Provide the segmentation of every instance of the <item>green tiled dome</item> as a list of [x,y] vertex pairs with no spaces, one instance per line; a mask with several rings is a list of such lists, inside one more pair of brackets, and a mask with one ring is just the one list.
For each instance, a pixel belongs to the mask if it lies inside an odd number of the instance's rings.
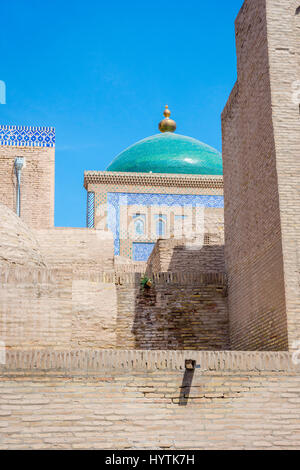
[[193,138],[169,132],[153,135],[134,144],[119,154],[108,167],[106,171],[127,172],[142,172],[192,174],[211,175],[222,175],[222,156],[217,150]]

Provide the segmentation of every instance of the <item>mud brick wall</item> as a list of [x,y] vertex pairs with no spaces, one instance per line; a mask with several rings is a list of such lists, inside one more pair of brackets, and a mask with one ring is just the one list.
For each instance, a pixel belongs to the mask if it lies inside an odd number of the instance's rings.
[[51,228],[54,224],[54,177],[55,151],[54,147],[50,148],[44,147],[26,147],[0,146],[0,177],[1,181],[0,190],[0,202],[6,205],[15,212],[16,210],[16,194],[17,184],[14,163],[16,157],[25,157],[25,166],[22,170],[21,175],[21,219],[31,228]]
[[300,297],[299,293],[300,277],[300,193],[299,189],[300,173],[300,23],[300,0],[293,0],[286,2],[278,0],[267,0],[267,19],[271,94],[272,106],[272,119],[274,130],[277,175],[280,206],[281,232],[281,242],[282,246],[287,320],[289,349],[293,350],[299,348],[296,344],[300,339]]
[[204,213],[204,237],[199,234],[195,234],[194,240],[189,240],[182,238],[158,239],[156,244],[148,260],[147,267],[147,272],[164,272],[168,271],[175,272],[200,272],[210,271],[225,272],[224,243],[224,213],[223,209],[212,208],[205,208]]
[[51,347],[55,348],[78,347],[114,348],[116,344],[116,329],[117,307],[116,290],[114,274],[80,271],[74,271],[68,267],[57,269],[34,269],[2,268],[0,274],[0,341],[4,342],[7,348],[12,349],[19,347],[26,349]]
[[232,349],[257,350],[284,350],[292,346],[292,341],[299,333],[299,298],[296,285],[299,279],[296,266],[299,231],[298,222],[299,196],[295,194],[296,183],[299,179],[299,107],[291,104],[292,81],[296,71],[295,38],[292,33],[295,17],[291,2],[283,2],[276,0],[246,0],[236,20],[236,38],[238,79],[222,115],[225,216],[225,254],[228,277],[228,297],[231,345]]
[[160,239],[157,242],[148,260],[147,269],[147,273],[168,272],[184,272],[188,273],[201,271],[203,272],[208,271],[224,272],[225,268],[224,245],[208,245],[198,246],[194,243],[189,243],[184,240],[170,239],[166,240]]
[[5,342],[6,348],[14,348],[18,347],[27,348],[43,348],[59,346],[66,347],[71,345],[72,325],[72,272],[67,270],[61,273],[51,272],[45,269],[35,270],[11,268],[7,269],[2,268],[0,282],[0,340]]
[[[288,353],[272,353],[169,351],[115,351],[83,350],[79,351],[43,352],[8,352],[6,367],[0,367],[0,414],[1,418],[0,437],[0,449],[162,449],[166,451],[170,449],[300,449],[299,419],[300,383],[299,367],[294,366]],[[184,359],[195,359],[198,366],[193,373],[184,371]]]
[[167,349],[222,350],[229,349],[227,300],[226,295],[226,278],[224,274],[187,274],[161,273],[153,276],[153,286],[149,289],[141,289],[140,284],[141,275],[117,275],[117,284],[118,312],[117,319],[117,348],[122,349]]
[[42,254],[48,266],[52,268],[58,268],[67,266],[75,270],[100,271],[110,273],[114,272],[114,262],[113,239],[108,233],[100,230],[81,228],[54,228],[51,230],[35,230],[34,233],[39,243]]

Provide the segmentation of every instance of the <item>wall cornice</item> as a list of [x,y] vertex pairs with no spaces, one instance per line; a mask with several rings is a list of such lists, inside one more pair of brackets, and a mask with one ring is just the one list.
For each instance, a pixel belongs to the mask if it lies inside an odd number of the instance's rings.
[[99,184],[132,185],[155,186],[178,187],[212,188],[219,189],[223,189],[223,176],[213,175],[183,175],[179,174],[147,173],[115,172],[99,171],[84,171],[84,186],[87,190],[89,184]]
[[251,352],[239,351],[207,351],[149,350],[133,350],[69,349],[60,350],[40,349],[14,349],[6,351],[6,365],[0,365],[0,375],[20,375],[29,373],[33,375],[46,372],[61,376],[84,375],[93,375],[107,371],[111,373],[114,370],[126,373],[130,370],[152,371],[159,370],[185,370],[185,359],[194,359],[198,368],[202,371],[231,372],[251,371],[255,372],[264,371],[276,372],[295,371],[299,370],[300,365],[295,365],[292,359],[292,354],[287,352],[265,352],[255,351]]

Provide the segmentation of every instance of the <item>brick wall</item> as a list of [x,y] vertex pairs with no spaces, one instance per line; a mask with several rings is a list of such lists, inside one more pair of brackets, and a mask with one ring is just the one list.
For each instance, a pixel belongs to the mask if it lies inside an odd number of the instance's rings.
[[299,291],[300,279],[299,275],[300,269],[300,193],[299,189],[300,175],[300,41],[300,23],[299,0],[293,0],[285,3],[279,0],[267,0],[268,49],[269,57],[271,93],[272,107],[272,118],[275,140],[276,165],[278,180],[278,187],[280,206],[281,232],[281,238],[283,258],[289,349],[297,348],[293,343],[300,340],[300,298]]
[[0,146],[0,201],[16,212],[16,179],[14,163],[16,157],[25,157],[25,166],[22,170],[21,175],[21,217],[28,226],[32,228],[49,228],[54,226],[54,169],[55,151],[54,147],[49,148],[45,147],[26,147]]
[[0,267],[7,267],[11,265],[16,266],[25,266],[30,270],[33,266],[38,267],[45,267],[45,262],[40,252],[40,248],[37,239],[25,223],[10,209],[5,205],[0,203]]
[[80,270],[74,271],[66,266],[58,269],[23,269],[12,267],[2,267],[0,275],[0,340],[5,342],[7,348],[44,348],[51,347],[56,348],[79,347],[114,348],[116,344],[116,325],[117,309],[116,290],[113,273],[106,274],[90,270],[90,272]]
[[160,239],[157,242],[149,258],[146,271],[149,274],[153,272],[164,272],[168,271],[173,272],[209,272],[213,271],[220,272],[225,272],[224,245],[209,245],[199,246],[193,242],[192,244],[184,240],[172,239]]
[[160,273],[152,275],[154,284],[151,289],[142,291],[140,287],[141,273],[105,273],[95,270],[73,269],[67,266],[54,269],[31,269],[12,267],[1,268],[0,285],[0,338],[9,349],[22,348],[74,348],[79,347],[142,349],[197,349],[222,350],[229,349],[226,286],[225,274],[210,273]]
[[111,234],[100,230],[81,228],[54,228],[51,230],[38,230],[34,231],[39,243],[41,251],[48,266],[52,268],[66,266],[70,267],[74,270],[84,270],[91,271],[96,270],[109,273],[114,271],[113,239]]
[[[265,0],[246,0],[236,20],[236,36],[238,79],[222,115],[225,217],[225,254],[228,279],[230,331],[232,349],[256,350],[283,350],[288,348],[286,305],[286,291],[284,273],[282,242],[283,211],[290,207],[290,219],[295,219],[296,215],[294,191],[282,173],[287,195],[286,208],[279,206],[283,202],[278,190],[278,164],[276,159],[277,151],[278,130],[273,127],[274,117],[272,113],[276,91],[271,92],[270,82],[273,72],[270,68],[270,49],[269,44],[272,39],[272,22]],[[277,17],[281,26],[277,33],[284,43],[283,37],[289,30],[282,17],[277,10]],[[289,150],[289,166],[294,174],[297,156],[292,145]],[[287,3],[269,0],[268,9],[280,4],[286,14]],[[291,84],[289,80],[284,84],[278,73],[277,79],[284,89]],[[280,131],[283,136],[286,124],[282,118]],[[277,94],[279,101],[285,106],[284,93],[281,97]],[[288,248],[295,254],[292,243]],[[293,284],[294,296],[296,291]],[[278,57],[283,54],[278,52]]]
[[200,243],[197,242],[197,238],[190,240],[180,238],[158,239],[156,244],[148,260],[147,267],[147,272],[164,272],[168,271],[175,272],[203,272],[207,271],[210,272],[214,271],[225,272],[224,245],[224,213],[223,209],[213,208],[204,208],[204,237],[200,238]]
[[117,276],[118,309],[117,324],[117,348],[122,349],[166,349],[223,350],[228,349],[228,321],[226,291],[226,279],[224,274],[196,273],[192,274],[170,273],[160,273],[152,276],[153,286],[149,289],[140,289],[141,274],[125,274]]
[[[300,443],[299,419],[300,385],[299,369],[292,364],[291,357],[286,353],[205,352],[153,351],[79,351],[7,353],[7,366],[1,370],[0,393],[0,449],[7,449],[165,449],[299,449]],[[184,371],[184,358],[195,359],[199,367],[194,373]]]

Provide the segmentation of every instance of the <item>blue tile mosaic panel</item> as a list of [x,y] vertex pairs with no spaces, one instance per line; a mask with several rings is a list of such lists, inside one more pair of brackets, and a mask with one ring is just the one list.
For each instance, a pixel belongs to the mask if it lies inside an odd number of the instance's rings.
[[88,192],[87,195],[87,221],[86,219],[87,228],[93,228],[94,226],[94,217],[95,197],[95,193],[93,192]]
[[141,211],[148,206],[161,205],[170,206],[180,206],[207,207],[224,208],[224,200],[223,196],[209,195],[160,194],[134,193],[118,193],[108,192],[107,197],[108,210],[107,221],[108,227],[112,232],[114,236],[114,243],[115,255],[120,255],[120,207],[135,205],[141,206]]
[[155,245],[155,243],[145,243],[133,242],[132,247],[133,245],[133,260],[136,261],[147,261]]
[[51,127],[22,126],[16,126],[0,125],[0,146],[27,146],[40,147],[55,147],[55,129]]
[[183,206],[187,205],[194,206],[224,208],[224,200],[223,196],[207,195],[196,195],[174,194],[164,194],[130,193],[108,193],[108,203],[115,206],[120,205],[132,205],[151,206],[155,205],[178,206]]

